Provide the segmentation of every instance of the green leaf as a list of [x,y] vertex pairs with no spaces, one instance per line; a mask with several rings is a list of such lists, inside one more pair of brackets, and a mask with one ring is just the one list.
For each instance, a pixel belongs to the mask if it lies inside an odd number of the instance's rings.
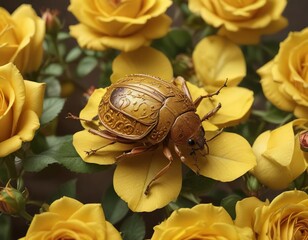
[[79,47],[75,47],[71,49],[67,55],[65,59],[66,62],[71,62],[77,59],[81,56],[82,52],[82,51]]
[[3,240],[8,240],[12,239],[11,236],[11,224],[10,217],[5,215],[0,215],[0,239]]
[[235,210],[235,206],[238,201],[242,199],[243,198],[239,195],[235,194],[232,194],[228,196],[224,198],[223,198],[220,205],[225,208],[225,209],[230,215],[234,220],[236,215]]
[[66,135],[67,136],[58,137],[54,136],[50,136],[46,138],[46,150],[40,153],[27,156],[23,161],[25,170],[31,172],[36,172],[40,171],[45,168],[49,165],[55,163],[61,164],[68,169],[74,172],[83,173],[91,173],[100,171],[106,169],[106,166],[103,166],[95,164],[90,164],[83,161],[78,154],[72,144],[72,136]]
[[79,173],[91,173],[100,171],[104,170],[109,167],[104,165],[93,164],[87,163],[82,160],[76,151],[72,144],[72,140],[71,140],[67,142],[64,142],[57,152],[57,156],[58,162],[71,171]]
[[67,32],[59,32],[57,35],[57,40],[61,41],[64,40],[71,38],[70,34]]
[[75,178],[64,183],[59,187],[57,192],[54,194],[53,195],[50,201],[51,202],[55,201],[55,200],[60,198],[64,196],[70,197],[72,198],[76,198],[76,195],[77,179]]
[[265,121],[270,123],[277,124],[283,124],[290,120],[293,116],[293,114],[291,113],[285,112],[280,110],[276,108],[272,108],[265,111],[257,110],[253,110],[252,114],[260,117]]
[[43,73],[47,75],[56,76],[60,76],[62,75],[64,70],[61,64],[57,63],[53,63],[49,64],[44,70]]
[[122,233],[123,240],[143,240],[145,236],[145,225],[144,221],[141,216],[136,213],[133,214],[133,215],[126,219],[123,223],[120,228],[120,230]]
[[191,36],[186,30],[178,28],[174,28],[164,37],[160,39],[155,40],[152,42],[152,46],[163,52],[170,58],[174,58],[177,54],[185,52],[192,47],[192,40]]
[[98,60],[94,57],[88,56],[81,59],[82,60],[78,63],[77,70],[77,74],[79,77],[83,77],[87,75],[94,70],[98,63]]
[[102,201],[102,205],[104,210],[105,215],[107,220],[114,225],[124,218],[127,213],[128,213],[129,209],[126,202],[125,202],[120,198],[119,197],[114,190],[112,184],[106,192],[104,197]]
[[46,91],[46,96],[49,97],[59,97],[61,93],[61,86],[58,79],[52,76],[53,77],[49,77],[45,79],[44,78],[44,82],[47,84]]
[[42,125],[46,124],[50,122],[58,116],[64,105],[66,99],[58,98],[53,97],[55,98],[48,98],[44,99],[43,112],[40,120],[41,124]]
[[176,210],[180,208],[191,208],[197,204],[197,203],[201,201],[195,197],[192,193],[189,194],[179,195],[175,202],[173,201],[168,204],[168,206],[171,210],[172,211]]

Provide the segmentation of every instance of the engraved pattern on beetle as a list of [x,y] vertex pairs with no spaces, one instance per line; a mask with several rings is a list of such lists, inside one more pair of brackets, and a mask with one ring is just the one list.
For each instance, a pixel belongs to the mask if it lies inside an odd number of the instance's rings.
[[117,134],[123,135],[130,136],[136,135],[137,136],[141,135],[145,133],[148,127],[148,126],[141,124],[133,118],[129,117],[122,113],[118,111],[111,108],[109,104],[105,104],[103,99],[100,104],[99,107],[99,113],[102,124],[108,129]]
[[127,135],[129,135],[133,134],[134,130],[139,128],[136,128],[136,121],[131,121],[123,114],[119,112],[115,112],[111,109],[109,109],[104,113],[103,118],[104,123],[110,127],[110,128],[123,133]]
[[111,101],[114,107],[115,107],[120,111],[146,124],[150,124],[156,121],[161,106],[160,102],[141,92],[127,88],[120,87],[113,90],[111,94]]

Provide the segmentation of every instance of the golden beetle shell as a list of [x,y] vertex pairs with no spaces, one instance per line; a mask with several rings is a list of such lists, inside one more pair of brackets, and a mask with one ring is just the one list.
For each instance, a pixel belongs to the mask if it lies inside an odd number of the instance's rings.
[[177,117],[186,112],[192,111],[195,112],[195,107],[193,103],[186,94],[182,91],[174,84],[152,76],[141,74],[132,74],[120,80],[108,88],[99,105],[98,114],[101,123],[110,133],[121,138],[144,143],[146,145],[153,145],[159,143],[165,139]]

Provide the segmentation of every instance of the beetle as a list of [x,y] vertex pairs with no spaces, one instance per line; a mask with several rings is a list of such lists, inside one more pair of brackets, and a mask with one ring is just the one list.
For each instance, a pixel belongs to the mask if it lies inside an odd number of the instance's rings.
[[[172,82],[168,82],[157,77],[145,74],[132,74],[122,78],[115,83],[108,87],[106,92],[102,98],[98,108],[98,116],[99,123],[106,129],[101,129],[89,128],[88,132],[102,137],[106,139],[111,140],[111,144],[117,143],[134,144],[138,145],[127,152],[123,153],[116,158],[117,161],[122,158],[128,156],[132,156],[156,149],[159,144],[163,143],[163,153],[168,160],[168,164],[160,170],[148,184],[144,193],[148,196],[151,185],[167,171],[173,161],[173,157],[168,143],[171,143],[177,155],[180,157],[181,161],[185,161],[185,157],[181,151],[181,147],[190,147],[192,156],[198,150],[203,150],[206,145],[208,149],[205,137],[205,132],[202,126],[202,122],[214,115],[221,107],[220,103],[203,117],[201,118],[196,113],[197,108],[203,99],[211,97],[218,94],[222,88],[226,86],[226,83],[215,92],[207,95],[201,96],[193,101],[185,80],[181,77],[175,78]],[[92,155],[107,145],[96,149],[92,149],[86,153]],[[70,118],[88,121],[69,114],[68,118]]]

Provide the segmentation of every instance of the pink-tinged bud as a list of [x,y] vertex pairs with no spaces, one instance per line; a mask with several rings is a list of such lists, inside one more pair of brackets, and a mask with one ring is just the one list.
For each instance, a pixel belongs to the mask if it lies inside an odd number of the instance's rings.
[[308,152],[308,131],[303,131],[305,132],[300,133],[299,138],[300,144],[302,151]]
[[61,23],[58,17],[59,13],[59,11],[55,9],[51,10],[50,9],[46,9],[42,14],[42,18],[45,22],[46,28],[46,32],[50,34],[56,34],[61,28]]
[[0,213],[2,213],[12,215],[20,215],[18,214],[24,212],[28,196],[28,191],[26,190],[22,192],[21,192],[14,188],[8,183],[5,188],[0,188]]

